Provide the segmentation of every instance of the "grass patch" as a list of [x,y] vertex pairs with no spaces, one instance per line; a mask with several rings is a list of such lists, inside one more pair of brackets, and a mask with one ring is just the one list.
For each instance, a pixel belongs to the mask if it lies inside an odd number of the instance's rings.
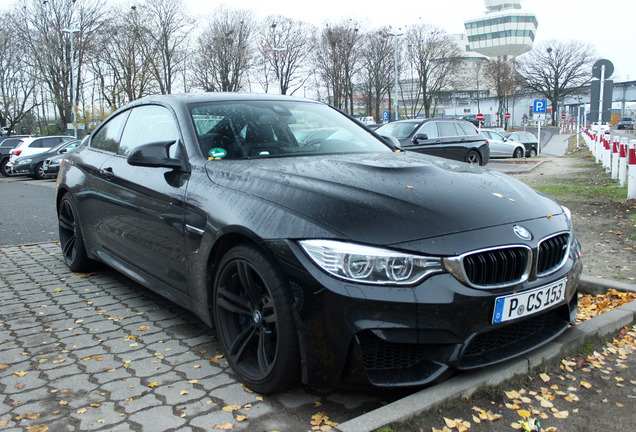
[[564,197],[576,199],[606,199],[612,202],[623,201],[627,200],[627,190],[624,188],[620,188],[615,184],[601,184],[596,186],[590,185],[551,185],[533,186],[536,190],[547,195],[555,197]]

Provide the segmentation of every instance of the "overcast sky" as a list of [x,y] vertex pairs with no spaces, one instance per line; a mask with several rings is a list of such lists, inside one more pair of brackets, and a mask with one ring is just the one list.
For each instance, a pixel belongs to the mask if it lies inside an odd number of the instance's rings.
[[[184,0],[194,17],[203,18],[224,2],[234,7],[252,9],[258,18],[263,18],[270,14],[279,14],[312,23],[318,26],[329,21],[336,22],[342,19],[354,18],[370,28],[390,25],[396,28],[403,28],[420,20],[435,24],[450,33],[464,33],[464,19],[478,16],[486,10],[483,0],[315,0],[233,0],[229,1],[215,0]],[[615,0],[604,2],[589,0],[523,0],[524,10],[535,12],[539,23],[535,43],[553,39],[570,40],[574,39],[592,43],[598,56],[611,60],[615,66],[614,81],[636,80],[636,0]],[[15,0],[0,0],[0,12],[15,4]],[[113,0],[118,2],[134,4],[140,0]]]
[[[587,0],[524,0],[523,8],[536,14],[539,23],[535,43],[553,39],[569,40],[573,39],[591,43],[600,57],[609,59],[615,65],[615,72],[612,78],[616,81],[636,80],[636,0],[614,0],[607,2]],[[402,27],[415,23],[420,19],[437,25],[449,33],[464,33],[463,20],[481,15],[486,9],[483,0],[383,0],[231,0],[232,7],[252,9],[260,19],[270,14],[279,14],[312,23],[319,26],[326,21],[336,21],[353,17],[371,27],[385,26]],[[184,0],[198,17],[211,12],[223,2],[211,0]]]

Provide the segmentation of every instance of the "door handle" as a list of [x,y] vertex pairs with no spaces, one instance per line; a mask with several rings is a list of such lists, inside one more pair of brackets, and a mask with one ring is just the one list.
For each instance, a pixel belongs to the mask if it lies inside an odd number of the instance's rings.
[[114,177],[114,175],[112,167],[106,167],[108,168],[103,168],[99,170],[99,174],[104,178],[107,180],[112,180]]

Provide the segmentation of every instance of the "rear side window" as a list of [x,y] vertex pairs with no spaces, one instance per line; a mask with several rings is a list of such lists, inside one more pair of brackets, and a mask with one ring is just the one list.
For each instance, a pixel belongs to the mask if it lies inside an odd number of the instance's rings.
[[477,135],[478,133],[477,129],[472,125],[468,123],[460,122],[458,122],[457,125],[463,131],[462,135],[467,135],[471,136],[473,135]]
[[44,138],[40,140],[38,140],[39,142],[39,147],[44,148],[49,148],[53,147],[62,142],[62,139],[58,137],[55,137],[51,138]]
[[121,138],[122,132],[130,111],[123,112],[110,119],[96,132],[91,141],[90,146],[93,148],[115,153],[117,152]]
[[179,139],[179,134],[175,119],[169,110],[164,107],[156,105],[149,105],[134,108],[129,116],[121,141],[117,154],[124,156],[128,156],[136,147],[149,143],[167,141],[175,141]]
[[4,141],[3,141],[1,145],[1,147],[8,147],[13,148],[15,147],[23,141],[19,139],[8,139]]
[[455,123],[453,122],[439,122],[438,124],[440,135],[444,137],[452,137],[460,135],[463,135],[463,132],[462,132],[455,127]]

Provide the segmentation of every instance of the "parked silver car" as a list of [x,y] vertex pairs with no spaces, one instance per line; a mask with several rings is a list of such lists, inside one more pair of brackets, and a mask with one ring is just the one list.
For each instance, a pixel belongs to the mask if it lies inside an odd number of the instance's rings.
[[525,148],[520,142],[510,141],[497,132],[491,129],[481,129],[481,133],[487,138],[490,146],[490,158],[522,158],[525,153]]

